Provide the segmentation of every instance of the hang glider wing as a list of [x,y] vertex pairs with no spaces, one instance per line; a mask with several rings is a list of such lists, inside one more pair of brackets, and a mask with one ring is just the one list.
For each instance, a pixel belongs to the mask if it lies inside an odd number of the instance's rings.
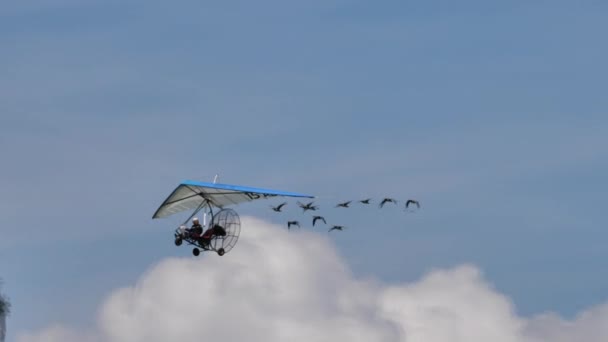
[[181,183],[169,196],[161,205],[154,214],[153,218],[160,218],[168,216],[187,210],[193,210],[199,207],[205,200],[211,205],[220,208],[260,199],[270,198],[279,196],[288,197],[314,198],[314,196],[290,192],[233,185],[192,181],[188,180]]

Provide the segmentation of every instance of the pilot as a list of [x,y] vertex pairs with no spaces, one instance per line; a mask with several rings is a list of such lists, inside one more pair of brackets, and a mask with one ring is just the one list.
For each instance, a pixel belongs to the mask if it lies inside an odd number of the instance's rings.
[[203,232],[203,228],[201,224],[199,222],[198,218],[194,217],[192,221],[192,226],[190,230],[190,235],[194,237],[195,238],[199,238],[200,236]]

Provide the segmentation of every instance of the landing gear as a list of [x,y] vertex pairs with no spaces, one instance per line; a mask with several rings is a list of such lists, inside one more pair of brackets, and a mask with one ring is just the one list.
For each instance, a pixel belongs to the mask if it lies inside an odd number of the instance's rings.
[[194,256],[199,256],[200,252],[201,251],[197,248],[194,248],[192,252]]
[[224,248],[219,248],[217,251],[218,255],[222,256],[226,253],[225,252]]
[[182,239],[181,237],[176,237],[174,242],[176,246],[178,246],[182,245],[183,240]]

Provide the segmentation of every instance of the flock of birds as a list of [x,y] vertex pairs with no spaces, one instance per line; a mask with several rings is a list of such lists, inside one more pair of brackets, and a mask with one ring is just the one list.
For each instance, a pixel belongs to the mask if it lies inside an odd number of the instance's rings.
[[[320,208],[312,202],[306,203],[297,202],[298,206],[303,209],[303,212],[309,211],[316,211]],[[416,206],[417,210],[420,208],[420,204],[417,200],[409,199],[405,203],[405,208],[406,212],[411,206]],[[379,208],[383,208],[385,204],[390,203],[397,205],[399,201],[393,198],[384,198],[379,204]],[[327,225],[326,219],[322,216],[314,215],[312,217],[312,224],[314,228],[317,221],[321,221]],[[338,208],[349,208],[353,201],[351,200],[345,202],[339,203],[334,207]],[[276,212],[282,212],[283,207],[288,203],[284,202],[276,206],[271,206],[271,209]],[[299,221],[295,220],[287,221],[287,227],[289,230],[293,226],[301,227]],[[339,225],[332,225],[328,232],[335,230],[341,231],[346,227]],[[371,198],[360,200],[356,202],[369,206]]]

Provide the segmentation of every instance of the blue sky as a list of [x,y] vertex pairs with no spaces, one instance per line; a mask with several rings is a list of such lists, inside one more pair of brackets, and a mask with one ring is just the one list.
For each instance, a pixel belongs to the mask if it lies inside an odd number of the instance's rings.
[[[494,285],[509,296],[524,315],[553,310],[567,316],[608,299],[606,224],[603,205],[608,167],[608,101],[604,91],[607,72],[608,48],[603,44],[608,6],[598,1],[553,1],[488,3],[484,1],[395,1],[231,2],[87,1],[23,1],[0,8],[0,149],[2,164],[0,171],[0,276],[14,305],[8,332],[37,329],[55,320],[86,325],[103,296],[116,287],[133,282],[146,268],[168,256],[190,254],[171,245],[172,221],[151,221],[155,208],[182,179],[210,180],[218,171],[223,182],[312,193],[325,208],[343,199],[390,196],[419,199],[424,209],[415,214],[374,210],[326,211],[352,228],[334,240],[357,274],[392,282],[412,280],[430,269],[471,262],[479,266]],[[264,203],[242,206],[241,212],[281,223],[287,216],[273,217]]]

